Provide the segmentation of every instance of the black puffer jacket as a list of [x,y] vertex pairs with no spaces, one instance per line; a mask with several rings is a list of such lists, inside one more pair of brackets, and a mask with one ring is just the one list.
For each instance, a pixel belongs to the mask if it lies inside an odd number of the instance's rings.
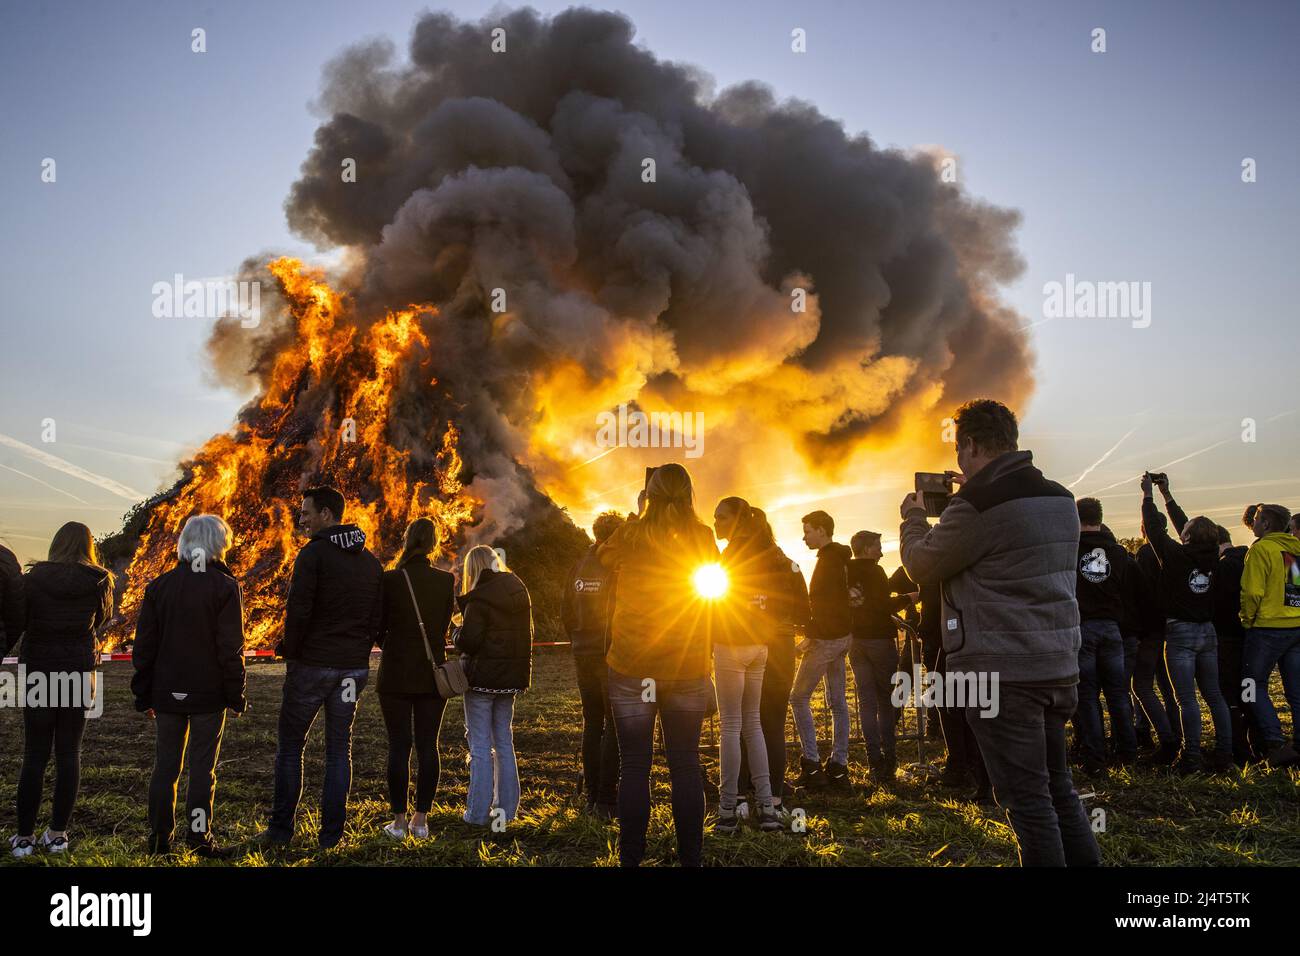
[[533,626],[530,596],[523,582],[511,572],[497,572],[487,568],[482,572],[475,588],[458,598],[464,619],[454,638],[455,647],[465,655],[466,672],[472,689],[488,691],[522,691],[530,685]]
[[23,579],[20,564],[12,551],[0,544],[0,658],[4,657],[22,635],[25,622],[25,609]]
[[295,563],[287,601],[284,637],[279,649],[283,658],[321,667],[350,669],[368,667],[370,650],[378,640],[382,614],[382,565],[365,546],[365,534],[353,524],[333,526],[315,534],[299,553]]
[[93,671],[96,661],[95,631],[110,617],[112,609],[112,592],[109,573],[102,568],[79,564],[47,561],[36,563],[24,578],[25,610],[25,632],[19,661],[30,669],[46,671]]
[[246,707],[242,599],[238,584],[225,564],[211,559],[203,571],[195,571],[189,562],[182,562],[147,585],[136,627],[132,656],[135,670],[131,685],[137,711],[152,709],[162,713],[211,714],[226,708],[241,714]]

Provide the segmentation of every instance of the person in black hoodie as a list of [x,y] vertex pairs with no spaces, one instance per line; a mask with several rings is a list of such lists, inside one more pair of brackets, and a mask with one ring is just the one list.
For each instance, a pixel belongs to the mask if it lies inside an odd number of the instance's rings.
[[21,637],[24,626],[25,608],[22,571],[15,554],[7,547],[0,545],[0,659],[4,658]]
[[895,739],[897,713],[892,701],[894,675],[898,670],[897,626],[892,615],[911,605],[919,597],[905,571],[899,568],[891,579],[878,564],[882,555],[881,534],[869,531],[859,531],[849,541],[854,556],[848,563],[847,570],[852,621],[852,640],[849,657],[855,680],[860,725],[867,749],[869,771],[876,782],[887,782],[895,777],[897,765]]
[[369,652],[378,640],[382,614],[382,565],[365,546],[366,534],[353,524],[343,524],[344,498],[337,490],[327,487],[304,490],[299,525],[310,539],[297,556],[288,594],[283,639],[277,648],[287,663],[278,730],[273,803],[267,829],[259,839],[268,845],[285,845],[292,839],[295,814],[302,790],[302,756],[307,734],[323,706],[326,713],[326,749],[319,844],[324,849],[335,847],[342,838],[351,779],[351,736],[359,696],[369,677]]
[[571,643],[582,710],[582,778],[587,812],[610,820],[617,815],[617,790],[619,767],[618,740],[608,693],[608,667],[606,662],[616,574],[601,564],[597,550],[625,520],[618,512],[605,512],[597,517],[592,528],[595,541],[571,571],[562,604],[562,619]]
[[1079,699],[1075,722],[1082,743],[1084,772],[1095,775],[1104,772],[1108,758],[1101,706],[1101,693],[1105,695],[1117,757],[1120,764],[1131,764],[1136,758],[1137,743],[1128,684],[1125,679],[1124,644],[1120,624],[1127,616],[1125,606],[1130,594],[1125,576],[1129,566],[1127,552],[1102,525],[1103,509],[1097,498],[1083,498],[1076,501],[1080,524],[1076,588],[1081,624],[1081,644],[1079,652]]
[[27,699],[23,708],[24,750],[16,798],[18,833],[10,840],[14,857],[29,856],[37,845],[35,825],[41,799],[45,771],[52,751],[56,762],[51,824],[38,842],[48,852],[61,853],[69,849],[67,830],[79,788],[81,742],[87,715],[94,702],[94,670],[97,656],[96,633],[112,614],[113,575],[99,564],[91,529],[77,521],[64,524],[52,538],[47,561],[35,563],[24,578],[25,611],[19,664],[25,665],[28,686],[41,679],[51,693],[45,700]]
[[1241,582],[1248,546],[1233,546],[1230,533],[1220,525],[1217,529],[1219,544],[1219,561],[1213,580],[1214,622],[1218,643],[1218,658],[1220,685],[1228,707],[1232,729],[1234,762],[1243,768],[1249,761],[1262,760],[1266,754],[1262,734],[1251,709],[1243,699],[1242,664],[1245,630],[1240,619],[1241,601]]
[[[388,738],[387,785],[393,820],[383,831],[393,839],[404,839],[408,833],[420,839],[428,836],[427,817],[440,779],[439,733],[447,701],[437,691],[434,669],[445,661],[445,644],[455,601],[454,575],[431,565],[429,555],[438,545],[437,531],[432,519],[421,517],[407,526],[402,553],[383,577],[383,616],[378,642],[383,651],[377,677],[377,689]],[[417,757],[418,772],[414,814],[408,819],[410,761],[413,744]]]
[[[1158,746],[1146,759],[1157,765],[1170,765],[1176,760],[1182,744],[1181,721],[1177,700],[1164,663],[1165,611],[1160,563],[1148,539],[1138,550],[1134,557],[1138,570],[1136,601],[1140,627],[1139,640],[1132,680],[1133,695],[1139,703],[1134,718],[1141,750],[1145,741],[1149,747],[1151,729],[1157,733]],[[1186,515],[1174,500],[1167,496],[1164,502],[1176,529],[1180,532],[1187,522]],[[1147,539],[1147,530],[1143,525],[1141,534]]]
[[[801,747],[801,773],[796,785],[806,789],[830,784],[842,788],[848,788],[849,711],[846,694],[846,657],[852,641],[852,620],[848,588],[848,562],[852,555],[851,548],[833,541],[834,521],[825,511],[815,511],[803,517],[804,543],[819,554],[809,585],[810,621],[800,663],[791,694],[790,702]],[[826,699],[833,718],[832,752],[824,768],[821,763],[815,724],[811,707],[811,696],[824,677],[826,686]]]
[[217,515],[194,515],[187,520],[178,539],[178,563],[146,586],[137,623],[132,654],[134,673],[131,684],[136,709],[156,720],[156,756],[149,789],[148,809],[150,853],[169,854],[174,831],[177,785],[187,754],[190,765],[185,817],[187,845],[200,857],[223,858],[229,855],[212,838],[215,773],[227,712],[237,717],[246,709],[242,599],[239,586],[224,561],[232,536],[229,525]]
[[1215,523],[1202,516],[1187,522],[1181,530],[1181,540],[1172,540],[1152,497],[1152,481],[1149,474],[1142,477],[1142,519],[1148,538],[1161,567],[1161,582],[1167,617],[1165,633],[1165,662],[1177,696],[1182,722],[1183,750],[1174,769],[1183,774],[1202,771],[1206,764],[1200,749],[1201,716],[1196,694],[1198,686],[1212,715],[1216,741],[1209,768],[1218,772],[1233,767],[1231,725],[1227,705],[1219,685],[1212,582],[1218,563],[1218,536]]
[[516,818],[521,794],[512,730],[515,696],[530,687],[533,626],[530,595],[524,583],[503,564],[494,549],[478,544],[466,554],[459,602],[464,620],[453,636],[454,646],[462,652],[469,687],[464,696],[466,735],[470,758],[470,777],[464,821],[475,826],[502,826]]

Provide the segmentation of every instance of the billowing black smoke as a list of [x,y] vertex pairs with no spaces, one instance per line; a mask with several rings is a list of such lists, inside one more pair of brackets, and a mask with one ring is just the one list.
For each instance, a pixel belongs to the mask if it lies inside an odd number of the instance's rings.
[[[734,445],[763,428],[813,467],[840,460],[867,436],[900,428],[904,409],[986,395],[1017,401],[1031,388],[1030,357],[1016,317],[1000,304],[995,290],[1023,269],[1011,239],[1018,214],[974,202],[940,177],[933,156],[878,149],[865,135],[854,136],[806,102],[778,102],[769,88],[750,82],[715,93],[702,71],[660,60],[633,42],[634,24],[617,14],[575,8],[548,19],[528,9],[469,23],[435,12],[417,21],[405,63],[387,41],[363,42],[328,65],[319,106],[328,114],[285,205],[290,227],[322,248],[349,247],[345,280],[362,318],[413,303],[436,305],[434,361],[438,382],[461,404],[462,448],[480,483],[490,483],[498,527],[509,527],[512,496],[524,495],[519,464],[558,488],[582,456],[568,439],[592,436],[594,413],[622,400],[666,404],[713,415],[708,456],[715,470],[732,468]],[[265,369],[284,329],[253,336],[226,324],[212,339],[220,370]],[[808,289],[807,312],[793,312],[791,291]],[[507,313],[492,312],[494,289],[504,290]],[[344,182],[342,163],[355,160],[356,182]],[[492,51],[495,28],[504,29],[505,52]],[[567,389],[554,384],[559,367],[570,369]],[[644,182],[645,160],[654,159],[655,181]]]

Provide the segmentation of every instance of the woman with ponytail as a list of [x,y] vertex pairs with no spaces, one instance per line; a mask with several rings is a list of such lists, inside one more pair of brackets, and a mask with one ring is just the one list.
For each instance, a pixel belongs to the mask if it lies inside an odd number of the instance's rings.
[[[445,661],[445,642],[454,603],[454,575],[431,565],[430,555],[438,545],[436,527],[429,518],[418,518],[407,527],[402,553],[383,577],[383,619],[378,644],[383,649],[376,684],[388,738],[387,785],[393,820],[383,830],[389,836],[400,841],[409,834],[418,838],[428,837],[427,817],[440,777],[438,738],[447,700],[438,694],[433,669]],[[416,752],[418,771],[413,815],[408,818],[411,748]]]
[[705,801],[699,763],[699,741],[710,695],[709,672],[711,604],[697,593],[693,581],[701,567],[719,562],[713,533],[695,514],[691,479],[685,467],[674,463],[655,468],[646,487],[644,514],[618,528],[598,551],[602,564],[620,574],[608,655],[610,696],[622,758],[619,783],[620,861],[624,866],[639,866],[645,852],[650,810],[650,773],[656,715],[661,720],[672,789],[672,805],[679,861],[684,866],[701,866]]

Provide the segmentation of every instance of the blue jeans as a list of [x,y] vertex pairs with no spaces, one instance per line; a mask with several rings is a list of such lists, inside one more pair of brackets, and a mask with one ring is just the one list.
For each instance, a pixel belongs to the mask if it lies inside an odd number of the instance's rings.
[[1022,866],[1094,866],[1100,863],[1100,854],[1091,826],[1073,783],[1067,760],[1065,724],[1078,708],[1077,687],[1038,687],[1001,683],[999,689],[997,716],[983,717],[977,708],[967,708],[966,717],[979,745],[998,804],[1005,808],[1017,839]]
[[271,833],[286,839],[293,835],[295,812],[302,792],[303,754],[306,738],[322,706],[326,713],[325,736],[325,769],[321,802],[320,846],[331,847],[338,843],[344,831],[347,800],[351,782],[351,735],[360,694],[369,677],[369,668],[349,669],[329,668],[288,661],[278,728],[273,804],[268,828]]
[[766,645],[730,645],[719,643],[714,646],[715,674],[721,731],[720,736],[720,807],[734,812],[738,801],[738,787],[741,767],[742,737],[756,801],[760,809],[772,810],[772,793],[766,743],[761,724],[760,706],[768,649]]
[[896,711],[891,701],[893,676],[898,670],[898,651],[894,639],[853,639],[848,658],[854,675],[860,723],[866,744],[869,764],[873,767],[882,760],[894,760],[896,753],[895,741]]
[[1104,691],[1111,721],[1111,733],[1115,743],[1116,754],[1121,760],[1136,757],[1136,734],[1126,674],[1125,645],[1117,623],[1112,620],[1091,619],[1081,621],[1081,645],[1079,653],[1079,674],[1077,723],[1085,756],[1095,763],[1104,763],[1106,759],[1106,741],[1101,708],[1101,695]]
[[847,767],[849,738],[849,712],[846,695],[846,675],[845,658],[852,640],[849,635],[842,638],[827,640],[811,639],[800,661],[790,698],[790,702],[801,747],[803,757],[809,761],[820,762],[816,727],[811,707],[811,698],[818,684],[825,678],[827,702],[833,716],[833,740],[831,760]]
[[650,780],[656,714],[662,723],[664,748],[670,773],[672,811],[680,865],[694,867],[701,866],[705,801],[699,762],[699,743],[710,692],[708,677],[674,680],[655,680],[647,686],[641,678],[626,676],[610,668],[608,686],[618,737],[621,757],[618,793],[619,815],[619,852],[621,866],[638,866],[644,857],[651,805]]
[[1197,763],[1201,758],[1201,714],[1197,696],[1197,687],[1210,710],[1215,731],[1215,751],[1232,757],[1232,736],[1229,710],[1219,684],[1216,634],[1212,622],[1191,622],[1171,620],[1166,624],[1165,641],[1165,658],[1170,679],[1174,687],[1181,716],[1184,758]]
[[491,825],[493,808],[502,810],[506,823],[515,819],[520,801],[520,783],[513,741],[512,721],[516,694],[512,693],[490,694],[467,689],[463,698],[469,757],[470,780],[467,799],[467,809],[463,817],[466,822],[482,826]]
[[1280,722],[1269,693],[1269,680],[1273,666],[1279,665],[1284,693],[1292,711],[1292,732],[1294,741],[1300,746],[1300,627],[1290,628],[1252,628],[1247,630],[1243,643],[1242,677],[1253,679],[1255,687],[1255,700],[1248,705],[1261,729],[1265,745],[1270,750],[1285,743]]

